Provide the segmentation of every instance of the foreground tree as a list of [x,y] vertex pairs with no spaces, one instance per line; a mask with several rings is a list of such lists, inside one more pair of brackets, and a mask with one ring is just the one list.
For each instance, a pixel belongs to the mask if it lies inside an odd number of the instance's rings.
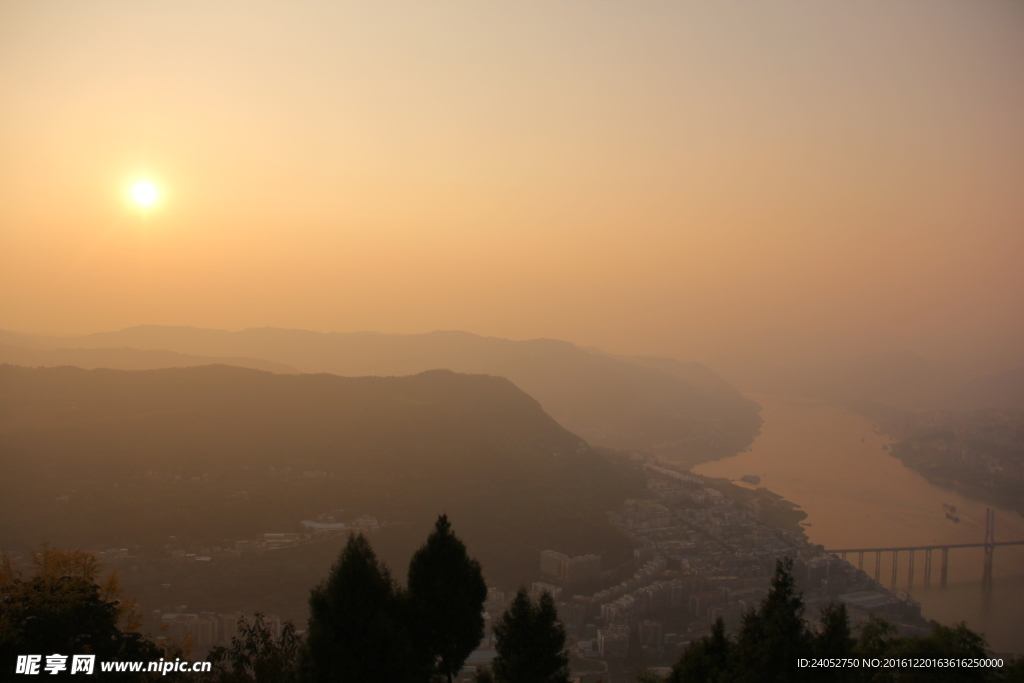
[[[853,652],[856,641],[852,636],[847,609],[845,603],[839,602],[830,604],[822,609],[820,620],[821,627],[819,633],[813,637],[812,643],[813,657],[825,659],[844,659],[854,656]],[[846,683],[854,680],[855,672],[851,669],[836,669],[830,675],[830,680],[840,683]]]
[[868,683],[932,681],[1000,681],[1021,680],[1024,666],[1004,671],[990,668],[841,668],[824,670],[797,667],[798,659],[812,657],[835,658],[849,657],[885,660],[895,658],[957,658],[982,659],[988,657],[985,639],[962,623],[952,627],[935,624],[929,637],[898,637],[895,626],[880,618],[871,618],[861,626],[859,638],[852,639],[846,605],[832,604],[822,610],[820,632],[813,635],[802,618],[804,604],[792,578],[792,561],[780,560],[768,595],[758,608],[745,615],[738,638],[734,641],[726,635],[723,621],[717,620],[710,635],[688,645],[673,669],[667,683],[729,683],[801,681],[860,682]]
[[537,605],[533,604],[524,589],[520,588],[512,602],[494,628],[496,657],[493,663],[493,679],[498,683],[569,683],[568,653],[565,649],[566,634],[563,627],[558,621],[554,600],[548,592],[543,593]]
[[312,590],[309,602],[310,610],[303,670],[303,679],[318,683],[328,683],[384,681],[402,683],[428,680],[431,662],[423,657],[423,649],[416,646],[409,626],[407,597],[393,582],[387,569],[377,558],[365,537],[360,534],[350,537],[339,559],[324,582]]
[[418,642],[434,659],[436,673],[446,677],[449,683],[462,668],[467,657],[479,645],[484,633],[483,605],[487,595],[487,588],[479,562],[468,556],[465,545],[453,533],[446,515],[441,515],[426,542],[415,554],[410,563],[408,575],[408,593]]
[[710,634],[689,645],[675,665],[668,679],[669,683],[682,683],[692,681],[698,681],[710,683],[720,683],[732,680],[735,667],[736,647],[726,635],[724,622],[720,617],[714,623]]
[[[971,660],[990,658],[984,637],[970,629],[962,622],[952,627],[935,623],[930,634],[926,636],[898,637],[895,627],[878,618],[866,624],[854,651],[854,655],[877,657],[881,659],[948,659],[961,658]],[[988,668],[971,668],[950,667],[946,668],[916,668],[882,669],[869,676],[865,671],[858,680],[877,682],[926,683],[1020,680],[1012,672]]]
[[[134,601],[122,594],[115,572],[101,579],[102,565],[96,556],[82,551],[63,552],[45,546],[32,555],[33,571],[30,577],[23,576],[4,554],[0,561],[0,679],[13,678],[17,656],[29,654],[50,655],[94,654],[99,661],[157,660],[164,652],[137,632],[140,617]],[[151,674],[124,674],[121,680],[150,680]]]
[[814,640],[814,656],[824,658],[843,658],[851,656],[855,641],[852,636],[849,621],[848,613],[845,603],[840,602],[827,605],[821,612],[821,631]]
[[300,642],[293,623],[289,621],[282,627],[280,635],[276,638],[264,621],[262,614],[257,613],[251,625],[244,617],[239,620],[237,636],[233,637],[230,647],[221,646],[214,649],[207,658],[215,665],[212,680],[218,683],[295,683],[299,682]]
[[660,676],[653,672],[648,670],[643,670],[638,673],[636,679],[636,683],[664,683],[667,679],[664,677]]
[[768,595],[758,608],[745,615],[738,639],[739,661],[746,680],[757,681],[796,681],[805,679],[807,670],[798,668],[798,660],[809,656],[811,652],[811,635],[803,616],[804,606],[801,594],[797,591],[792,571],[793,563],[791,558],[778,559]]

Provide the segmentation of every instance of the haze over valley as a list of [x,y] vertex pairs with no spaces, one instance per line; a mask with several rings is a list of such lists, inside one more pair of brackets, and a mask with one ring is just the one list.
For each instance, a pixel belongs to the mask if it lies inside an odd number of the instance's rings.
[[[600,1],[553,4],[204,2],[51,4],[14,0],[0,4],[0,620],[0,679],[60,665],[35,654],[96,655],[98,667],[142,660],[200,667],[162,672],[183,683],[304,683],[353,680],[591,683],[708,680],[816,680],[798,660],[942,656],[1006,663],[969,673],[986,682],[1024,674],[1024,570],[1024,50],[1024,4],[1002,1],[627,3]],[[849,680],[888,675],[872,664]]]

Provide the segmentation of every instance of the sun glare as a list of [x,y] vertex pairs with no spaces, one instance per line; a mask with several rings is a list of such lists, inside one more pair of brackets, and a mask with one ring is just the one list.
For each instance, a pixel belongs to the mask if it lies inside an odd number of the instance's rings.
[[143,208],[147,208],[153,205],[159,199],[159,192],[157,187],[151,182],[147,180],[137,180],[131,187],[130,193],[132,200],[139,206]]

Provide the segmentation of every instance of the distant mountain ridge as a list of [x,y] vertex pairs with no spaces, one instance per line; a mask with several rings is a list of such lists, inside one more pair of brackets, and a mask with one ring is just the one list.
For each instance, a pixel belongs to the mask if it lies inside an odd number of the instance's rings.
[[104,368],[130,370],[143,370],[178,367],[190,367],[215,364],[222,364],[279,373],[294,374],[299,371],[285,364],[259,359],[236,357],[211,357],[186,354],[159,349],[109,348],[72,349],[66,348],[39,348],[15,346],[0,343],[0,363],[32,367],[46,367],[73,366],[88,369]]
[[741,392],[726,380],[705,365],[695,362],[684,362],[673,358],[653,356],[618,356],[622,359],[639,366],[654,369],[676,377],[693,386],[717,395],[739,399],[743,398]]
[[918,412],[923,411],[995,409],[1000,410],[1024,410],[1024,367],[976,376],[971,375],[928,360],[915,352],[901,351],[856,355],[828,362],[778,368],[762,390],[808,397],[868,409],[873,412],[889,410]]
[[940,368],[913,352],[891,352],[887,353],[867,354],[810,366],[793,372],[788,379],[789,384],[797,393],[839,402],[868,400],[900,409],[920,409],[938,407],[957,382]]
[[301,372],[328,372],[345,376],[403,376],[440,368],[462,373],[504,376],[535,398],[562,425],[595,445],[654,453],[689,464],[731,455],[750,444],[760,425],[758,406],[705,366],[662,358],[620,357],[584,349],[568,342],[546,339],[515,341],[455,331],[408,335],[363,332],[349,333],[326,333],[270,328],[250,329],[237,332],[184,327],[140,326],[119,331],[74,337],[17,336],[7,342],[45,347],[161,349],[201,357],[241,357],[282,363]]

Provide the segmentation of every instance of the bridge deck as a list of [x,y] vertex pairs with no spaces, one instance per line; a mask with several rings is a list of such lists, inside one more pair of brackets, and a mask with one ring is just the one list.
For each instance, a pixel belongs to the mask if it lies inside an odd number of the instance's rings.
[[825,552],[833,554],[840,553],[857,553],[905,551],[934,550],[960,548],[984,548],[989,545],[996,546],[1005,546],[1024,545],[1024,541],[1004,541],[991,544],[981,543],[953,544],[932,545],[924,546],[892,547],[870,548],[836,549],[826,549]]

